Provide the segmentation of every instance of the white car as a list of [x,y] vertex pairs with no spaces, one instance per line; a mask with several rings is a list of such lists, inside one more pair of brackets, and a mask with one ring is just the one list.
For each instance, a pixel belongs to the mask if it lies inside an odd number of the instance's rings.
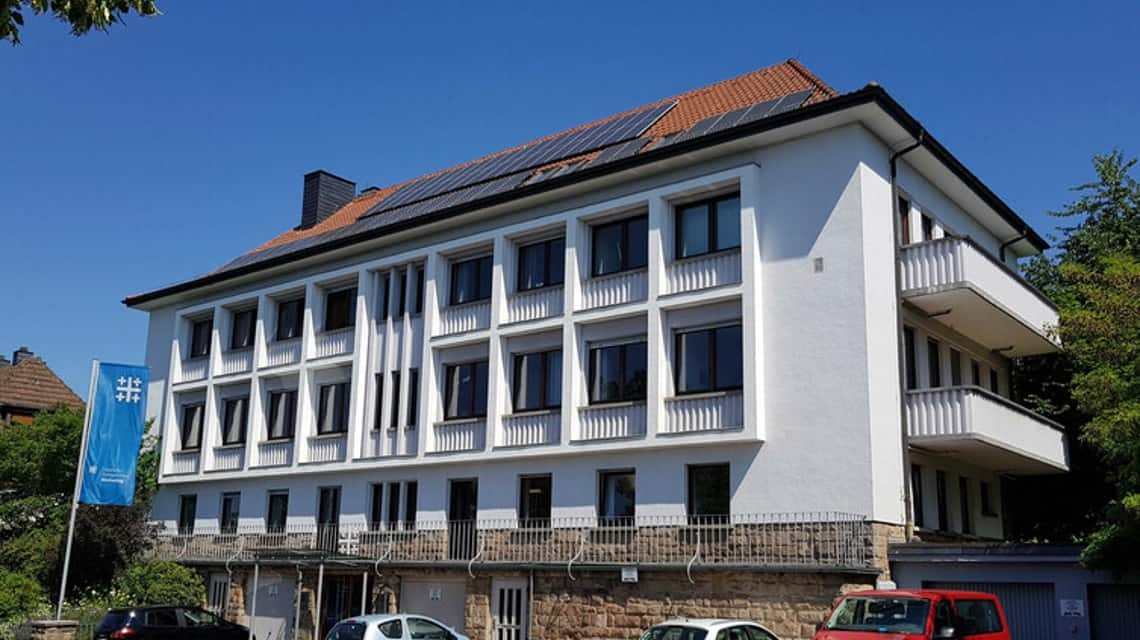
[[351,617],[338,622],[326,635],[325,640],[470,640],[437,620],[422,615],[402,614],[377,614]]
[[694,619],[678,618],[655,625],[643,634],[641,640],[779,640],[778,636],[758,623],[742,620],[720,619]]

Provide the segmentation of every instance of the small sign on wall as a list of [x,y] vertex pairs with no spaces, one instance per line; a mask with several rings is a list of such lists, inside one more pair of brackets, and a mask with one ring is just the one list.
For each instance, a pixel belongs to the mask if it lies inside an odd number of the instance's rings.
[[437,587],[433,587],[429,589],[429,599],[433,601],[438,601],[442,600],[442,588]]
[[1060,599],[1060,612],[1062,617],[1085,617],[1085,612],[1084,601],[1080,599]]
[[621,572],[621,579],[623,583],[635,583],[639,582],[638,567],[622,567]]

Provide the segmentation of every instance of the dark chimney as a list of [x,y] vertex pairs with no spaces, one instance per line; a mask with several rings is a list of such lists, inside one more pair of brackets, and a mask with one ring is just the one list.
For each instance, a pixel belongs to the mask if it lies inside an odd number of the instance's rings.
[[34,353],[25,346],[22,346],[13,353],[12,363],[17,365],[25,360],[34,356]]
[[355,197],[355,183],[347,180],[323,170],[317,170],[304,175],[303,202],[300,228],[305,229],[312,227],[326,219]]
[[0,355],[0,368],[2,368],[10,366],[11,364],[10,362],[6,356]]

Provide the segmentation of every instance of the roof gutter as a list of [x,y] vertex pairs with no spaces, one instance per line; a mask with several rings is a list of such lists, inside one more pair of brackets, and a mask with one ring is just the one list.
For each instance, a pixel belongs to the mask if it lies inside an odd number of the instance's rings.
[[[859,90],[748,124],[647,151],[633,156],[519,188],[349,236],[335,239],[249,265],[205,275],[198,278],[123,299],[122,303],[129,307],[135,307],[166,297],[235,278],[438,221],[472,211],[543,193],[731,141],[866,104],[877,104],[916,139],[923,130],[920,124],[878,85],[870,85]],[[924,146],[942,162],[1013,227],[1029,231],[1027,238],[1043,251],[1049,245],[1028,227],[1026,223],[932,137],[927,134]]]

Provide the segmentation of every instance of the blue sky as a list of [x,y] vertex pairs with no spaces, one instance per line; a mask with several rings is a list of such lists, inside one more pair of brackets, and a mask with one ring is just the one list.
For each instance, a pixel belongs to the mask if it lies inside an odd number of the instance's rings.
[[1068,187],[1091,177],[1090,157],[1116,147],[1140,155],[1140,63],[1133,44],[1140,7],[1133,2],[1049,7],[1044,2],[956,4],[925,8],[914,2],[781,2],[528,3],[515,6],[492,3],[262,2],[158,2],[165,15],[77,39],[47,17],[29,18],[22,47],[0,46],[0,250],[3,256],[0,353],[26,343],[82,394],[92,357],[121,362],[142,362],[146,331],[145,314],[121,306],[123,296],[200,275],[298,222],[302,174],[322,167],[366,185],[383,185],[795,56],[841,92],[878,81],[1040,232],[1052,232],[1056,221],[1044,214],[1069,200]]

